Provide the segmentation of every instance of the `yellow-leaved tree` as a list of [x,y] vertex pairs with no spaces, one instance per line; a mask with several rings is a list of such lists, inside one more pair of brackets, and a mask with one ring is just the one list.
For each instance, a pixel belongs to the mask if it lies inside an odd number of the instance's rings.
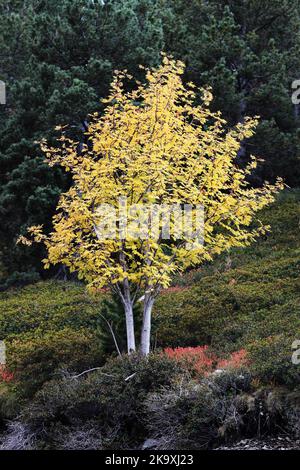
[[[142,355],[148,355],[150,348],[151,313],[155,299],[161,290],[169,285],[174,273],[210,260],[225,250],[248,245],[268,229],[259,222],[253,223],[256,213],[274,200],[274,194],[283,186],[280,181],[273,185],[267,184],[259,188],[250,187],[246,179],[257,164],[254,157],[244,170],[236,165],[236,158],[241,142],[253,135],[256,119],[249,119],[230,130],[219,113],[210,112],[209,105],[212,98],[209,90],[203,90],[202,105],[195,105],[195,92],[193,84],[183,85],[181,77],[185,68],[182,63],[164,56],[162,65],[157,69],[146,70],[145,84],[137,83],[134,91],[124,92],[123,81],[131,78],[125,73],[116,73],[108,98],[104,100],[105,110],[102,116],[92,115],[87,135],[88,144],[78,151],[78,143],[69,139],[63,129],[59,148],[49,147],[44,141],[42,148],[50,165],[59,164],[72,174],[73,184],[69,191],[61,195],[56,214],[53,219],[53,231],[48,235],[43,234],[41,226],[29,228],[33,240],[45,243],[48,254],[45,265],[62,263],[87,282],[89,288],[98,289],[107,286],[121,298],[126,319],[128,353],[136,350],[133,308],[135,302],[143,302],[143,314],[140,351]],[[199,219],[200,209],[204,209],[204,217]],[[181,222],[188,222],[188,228]]]

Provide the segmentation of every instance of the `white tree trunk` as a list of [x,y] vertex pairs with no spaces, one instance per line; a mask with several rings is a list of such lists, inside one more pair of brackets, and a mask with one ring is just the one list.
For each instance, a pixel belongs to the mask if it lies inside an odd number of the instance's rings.
[[127,339],[127,343],[128,355],[136,350],[135,339],[134,321],[132,304],[129,302],[125,302],[124,308],[125,308],[126,325]]
[[151,324],[151,319],[152,309],[154,302],[154,297],[149,296],[145,294],[144,305],[143,319],[141,337],[141,342],[140,349],[141,355],[145,356],[149,354],[150,350],[150,346]]

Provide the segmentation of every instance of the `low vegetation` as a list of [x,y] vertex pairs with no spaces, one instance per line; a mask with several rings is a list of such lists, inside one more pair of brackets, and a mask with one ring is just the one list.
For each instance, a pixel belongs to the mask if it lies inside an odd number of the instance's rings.
[[[134,448],[150,445],[158,449],[209,448],[246,436],[275,435],[283,430],[298,438],[300,412],[299,367],[291,362],[291,343],[300,337],[299,254],[299,191],[286,191],[275,204],[264,212],[263,217],[272,225],[272,232],[259,241],[255,246],[221,257],[214,263],[175,279],[172,287],[164,291],[155,309],[152,345],[157,351],[141,361],[136,357],[118,356],[109,325],[115,330],[117,341],[125,335],[124,324],[118,320],[118,304],[101,290],[91,297],[80,283],[56,281],[41,282],[19,289],[13,289],[0,293],[0,337],[7,342],[7,363],[0,373],[0,423],[3,433],[1,440],[2,448],[88,448],[107,449]],[[119,341],[121,352],[127,347]],[[98,312],[105,314],[106,322]]]

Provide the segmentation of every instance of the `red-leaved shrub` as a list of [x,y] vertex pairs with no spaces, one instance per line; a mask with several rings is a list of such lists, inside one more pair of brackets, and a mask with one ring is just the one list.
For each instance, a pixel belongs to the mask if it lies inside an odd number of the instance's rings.
[[8,383],[12,381],[14,377],[13,374],[14,373],[9,372],[4,365],[0,365],[0,382],[2,381]]
[[166,348],[164,351],[167,356],[174,359],[191,372],[195,373],[198,375],[202,375],[212,371],[216,358],[213,354],[208,351],[208,346],[204,346],[192,347],[179,347],[174,349],[170,348]]
[[231,354],[229,358],[225,359],[218,359],[216,355],[210,351],[208,346],[189,347],[166,348],[164,352],[168,357],[175,360],[185,369],[186,369],[194,375],[206,375],[212,372],[216,369],[237,369],[248,364],[247,354],[246,350],[242,349]]
[[224,369],[231,368],[235,369],[248,365],[247,351],[244,348],[240,350],[232,353],[230,357],[227,359],[222,359],[218,361],[217,366],[218,369]]

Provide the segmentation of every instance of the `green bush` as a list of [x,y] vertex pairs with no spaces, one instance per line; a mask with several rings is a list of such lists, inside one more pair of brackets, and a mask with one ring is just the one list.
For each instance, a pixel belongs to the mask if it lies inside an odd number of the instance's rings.
[[264,383],[284,384],[293,387],[300,383],[300,366],[292,363],[292,351],[291,347],[295,337],[287,336],[282,335],[271,336],[262,340],[257,340],[248,346],[249,356],[251,363],[251,368],[254,375]]
[[21,289],[16,289],[6,292],[0,293],[0,338],[5,340],[7,351],[7,367],[14,373],[15,381],[15,390],[23,397],[30,397],[46,381],[52,378],[57,371],[63,368],[79,372],[87,368],[103,364],[105,357],[100,336],[101,320],[99,314],[101,308],[103,295],[92,297],[86,293],[83,285],[66,282],[57,282],[51,281],[45,283],[41,282]]
[[0,384],[0,432],[5,429],[6,424],[8,420],[15,419],[18,414],[21,410],[24,403],[16,392],[10,385],[2,382]]
[[7,362],[8,369],[13,372],[15,385],[20,393],[24,397],[31,397],[45,381],[49,380],[62,369],[66,369],[76,372],[80,372],[87,368],[101,365],[103,359],[101,348],[98,343],[98,339],[91,332],[86,329],[80,329],[76,331],[66,327],[63,330],[47,333],[40,337],[29,337],[25,335],[21,335],[9,344]]
[[93,331],[100,325],[99,313],[102,305],[103,293],[93,297],[87,294],[85,288],[82,284],[76,283],[57,281],[50,281],[46,282],[40,282],[22,289],[13,289],[9,291],[0,293],[0,339],[8,339],[22,333],[28,333],[41,335],[50,331],[58,331],[66,327],[76,330],[82,328],[87,328]]
[[109,448],[120,449],[138,445],[146,436],[146,431],[144,423],[146,410],[144,402],[148,394],[163,387],[169,386],[176,377],[179,371],[178,364],[162,355],[153,355],[141,360],[138,356],[127,356],[111,359],[99,370],[74,378],[68,374],[44,384],[41,390],[37,392],[34,398],[23,414],[24,423],[35,433],[39,435],[42,429],[44,434],[40,446],[62,445],[57,443],[57,429],[67,427],[71,433],[82,425],[92,421],[99,431],[101,438],[101,448]]

